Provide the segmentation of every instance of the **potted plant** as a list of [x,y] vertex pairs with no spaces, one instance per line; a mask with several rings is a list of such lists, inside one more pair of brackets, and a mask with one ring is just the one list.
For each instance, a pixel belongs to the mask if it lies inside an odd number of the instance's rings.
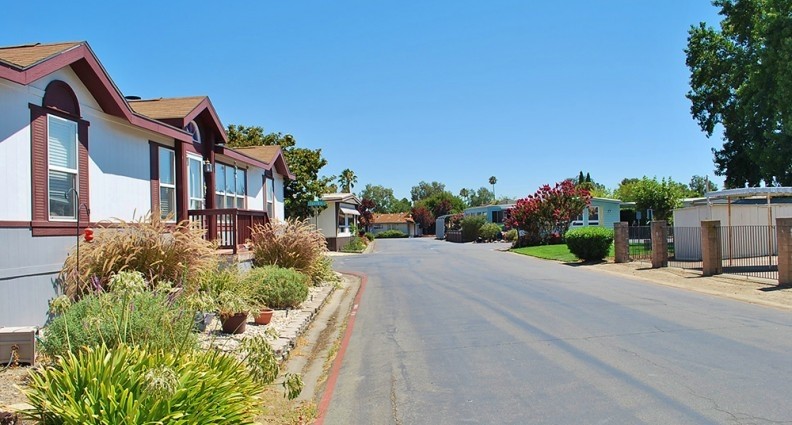
[[251,310],[250,304],[243,294],[232,290],[225,290],[218,295],[216,300],[218,313],[222,324],[222,330],[224,333],[237,334],[244,333],[248,316]]
[[270,322],[274,313],[273,309],[266,307],[260,307],[254,319],[254,323],[261,325],[268,325]]

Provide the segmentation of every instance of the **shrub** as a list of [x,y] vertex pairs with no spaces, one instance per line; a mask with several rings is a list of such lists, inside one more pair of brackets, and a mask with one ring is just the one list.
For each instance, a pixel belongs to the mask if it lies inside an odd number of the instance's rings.
[[461,222],[462,238],[464,242],[472,241],[476,240],[479,235],[479,230],[486,222],[486,218],[482,215],[471,215],[463,218]]
[[203,239],[204,230],[191,226],[189,222],[181,222],[172,227],[167,226],[159,217],[145,217],[130,222],[122,221],[113,224],[113,228],[104,229],[96,233],[92,242],[79,241],[80,261],[78,272],[76,257],[76,248],[69,254],[61,271],[60,280],[65,294],[75,299],[99,287],[105,289],[110,278],[116,273],[123,271],[140,271],[151,285],[161,281],[167,281],[179,283],[192,279],[203,271],[215,265],[214,244]]
[[493,241],[497,239],[498,235],[501,231],[500,226],[494,223],[486,223],[480,227],[479,232],[479,236],[482,240],[487,241]]
[[243,284],[250,288],[252,301],[259,305],[277,309],[294,308],[298,306],[307,298],[309,277],[304,274],[295,270],[272,266],[256,267],[243,277]]
[[405,238],[409,235],[399,230],[395,229],[390,229],[376,234],[376,238]]
[[222,316],[230,316],[239,313],[248,313],[254,308],[251,304],[251,292],[248,286],[243,283],[235,266],[218,267],[203,273],[198,279],[198,285],[194,288],[189,288],[191,291],[190,295],[199,295],[195,298],[201,299],[205,295],[209,302],[203,309],[208,310],[215,310]]
[[258,225],[253,228],[252,239],[255,266],[275,265],[284,268],[293,268],[310,276],[312,280],[316,283],[317,262],[321,261],[327,249],[325,237],[307,221],[294,220],[274,221],[264,225]]
[[571,253],[583,260],[589,261],[594,260],[601,260],[607,256],[611,245],[613,241],[613,231],[604,227],[593,226],[589,227],[583,227],[570,230],[566,233],[566,239],[567,245]]
[[344,252],[359,253],[365,250],[366,246],[365,242],[359,237],[353,236],[347,244],[342,247],[341,251]]
[[230,355],[213,350],[201,351],[148,350],[141,347],[131,347],[122,344],[112,349],[105,346],[85,349],[76,354],[69,353],[58,361],[55,366],[45,367],[31,373],[28,399],[33,408],[27,414],[45,424],[64,423],[74,424],[91,423],[124,424],[173,423],[226,423],[253,424],[258,411],[261,385],[247,369],[244,362]]
[[517,229],[511,229],[503,233],[504,240],[509,241],[507,242],[512,242],[516,241],[517,237]]
[[341,280],[332,267],[332,258],[326,255],[325,255],[313,265],[310,275],[314,286],[320,285],[322,283],[335,283]]
[[174,294],[147,291],[135,292],[118,290],[120,291],[87,295],[67,308],[63,313],[55,317],[46,329],[42,345],[43,352],[51,356],[63,356],[70,352],[75,353],[82,347],[97,347],[104,345],[111,349],[121,344],[139,345],[154,349],[171,349],[175,346],[193,348],[196,344],[196,338],[191,332],[194,322],[194,311],[183,307],[179,302],[173,301]]
[[376,238],[375,237],[374,233],[370,232],[366,232],[365,235],[365,237],[369,240],[367,241],[372,241]]

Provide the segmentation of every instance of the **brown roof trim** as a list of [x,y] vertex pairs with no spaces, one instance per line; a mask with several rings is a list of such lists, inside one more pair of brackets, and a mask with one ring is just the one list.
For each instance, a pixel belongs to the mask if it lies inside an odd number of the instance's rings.
[[237,151],[266,163],[269,164],[269,170],[273,165],[279,174],[286,176],[288,179],[293,180],[297,177],[290,171],[281,147],[276,145],[268,145],[267,148],[275,148],[274,153],[265,158],[254,154],[259,152],[256,148],[261,148],[265,146],[257,146],[234,148]]
[[234,160],[266,170],[271,169],[271,165],[251,157],[233,149],[225,147],[215,147],[215,153],[218,154],[223,155]]
[[27,85],[67,66],[71,66],[74,71],[106,113],[125,119],[134,125],[171,138],[188,142],[192,139],[185,131],[141,115],[134,113],[93,52],[87,42],[81,42],[80,44],[48,57],[30,66],[23,69],[8,66],[4,63],[0,64],[0,77],[7,80],[23,85]]

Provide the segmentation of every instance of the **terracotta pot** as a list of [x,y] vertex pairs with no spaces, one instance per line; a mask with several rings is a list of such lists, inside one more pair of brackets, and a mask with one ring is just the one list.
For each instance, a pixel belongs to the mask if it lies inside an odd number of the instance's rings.
[[255,323],[261,325],[265,325],[269,324],[272,318],[274,310],[267,308],[262,308],[255,318]]
[[240,334],[245,332],[247,319],[247,314],[243,313],[238,313],[231,316],[221,316],[222,330],[223,333],[234,334]]

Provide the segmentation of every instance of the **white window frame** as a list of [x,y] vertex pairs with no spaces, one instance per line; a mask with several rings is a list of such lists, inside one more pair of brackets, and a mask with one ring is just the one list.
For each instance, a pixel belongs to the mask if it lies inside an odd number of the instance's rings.
[[[49,153],[49,145],[52,134],[50,130],[50,124],[51,120],[61,121],[72,125],[74,129],[75,169],[51,165],[49,154],[47,160],[47,206],[48,216],[51,221],[57,221],[76,222],[79,211],[79,207],[76,196],[74,200],[74,212],[72,216],[53,216],[50,206],[51,193],[50,192],[50,172],[53,171],[74,175],[74,189],[79,188],[79,147],[78,126],[76,122],[49,114],[47,114],[47,144]],[[73,194],[64,194],[65,197]]]
[[[188,189],[189,209],[193,210],[205,208],[205,184],[203,176],[203,159],[199,156],[189,154],[187,155],[188,185],[187,183]],[[192,162],[198,163],[198,167],[200,187],[197,192],[201,197],[193,197],[192,179],[189,174],[192,172]],[[199,208],[193,208],[193,202],[199,202]]]
[[265,194],[265,209],[270,219],[274,218],[275,209],[274,208],[274,196],[275,198],[274,189],[274,178],[266,177],[266,175],[264,180],[265,184],[264,192]]
[[[159,204],[161,218],[164,220],[170,213],[174,214],[171,220],[165,220],[168,222],[176,222],[177,207],[176,206],[177,202],[176,185],[176,157],[175,150],[167,147],[159,146],[158,149],[158,164],[161,164],[160,159],[164,152],[170,154],[172,159],[171,164],[172,178],[173,184],[163,183],[162,175],[163,171],[160,166],[158,171],[160,206]],[[170,211],[166,214],[161,208],[162,202],[162,188],[172,189],[173,196],[171,204],[174,210]]]
[[[246,193],[241,194],[237,194],[236,191],[240,177],[244,180],[245,186],[245,190],[247,190],[247,170],[234,166],[218,162],[215,164],[215,200],[219,196],[222,200],[222,206],[215,206],[220,209],[234,208],[241,209],[246,209],[247,204]],[[228,168],[234,169],[234,177],[233,192],[229,192],[226,190],[225,171]],[[227,207],[226,205],[229,198],[233,198],[233,207]],[[219,180],[222,176],[223,187],[222,191],[218,190]],[[238,207],[238,199],[242,199],[243,204],[242,208]],[[222,169],[223,171],[222,175],[218,170]]]

